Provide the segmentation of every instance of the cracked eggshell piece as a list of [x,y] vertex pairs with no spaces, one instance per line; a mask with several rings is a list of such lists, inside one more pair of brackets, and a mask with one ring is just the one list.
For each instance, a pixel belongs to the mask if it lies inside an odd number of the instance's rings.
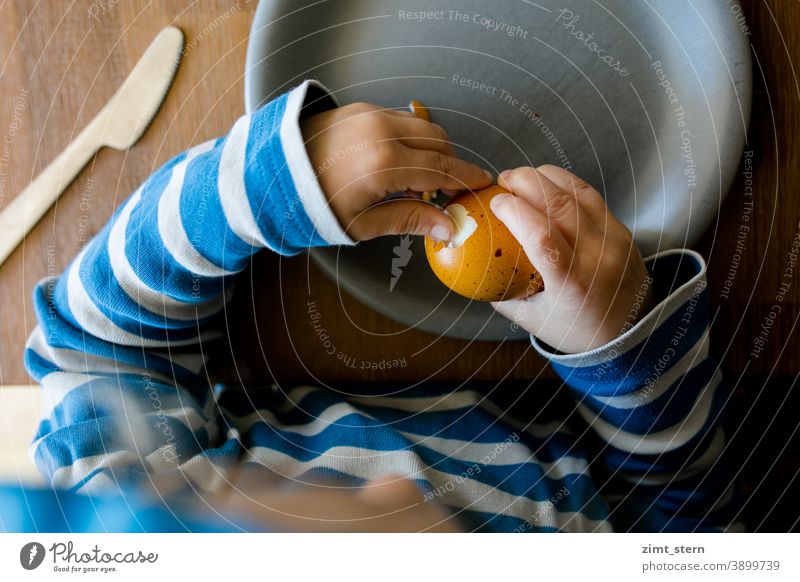
[[462,246],[478,227],[478,223],[469,213],[463,205],[456,203],[451,203],[443,210],[451,219],[454,225],[453,234],[448,242],[448,248],[456,248]]
[[540,275],[530,262],[517,240],[491,210],[490,201],[496,195],[508,192],[498,186],[493,186],[476,193],[468,192],[457,195],[446,205],[445,211],[454,222],[454,233],[449,242],[437,242],[426,236],[425,243],[426,255],[433,272],[442,283],[455,292],[470,299],[481,301],[501,301],[526,297],[542,290],[544,286]]

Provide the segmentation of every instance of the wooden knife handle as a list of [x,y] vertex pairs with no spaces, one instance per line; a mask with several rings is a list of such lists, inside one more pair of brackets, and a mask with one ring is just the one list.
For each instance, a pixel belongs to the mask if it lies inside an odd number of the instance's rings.
[[0,266],[5,261],[74,179],[102,146],[102,124],[91,122],[44,171],[36,177],[32,183],[14,198],[0,214]]

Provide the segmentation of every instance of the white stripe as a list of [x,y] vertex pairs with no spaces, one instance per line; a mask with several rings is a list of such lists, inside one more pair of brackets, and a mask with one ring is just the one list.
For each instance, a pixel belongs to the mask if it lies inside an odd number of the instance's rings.
[[101,468],[114,468],[128,466],[133,464],[140,465],[140,456],[132,451],[123,450],[110,453],[101,454],[75,459],[71,465],[58,468],[52,474],[51,482],[55,488],[72,488],[94,470]]
[[[179,385],[174,377],[117,361],[88,353],[64,348],[57,348],[47,345],[41,327],[37,327],[29,338],[26,348],[31,350],[43,359],[56,365],[67,373],[90,374],[122,374],[139,375],[146,374],[152,378],[171,385]],[[187,354],[172,354],[172,362],[185,368],[198,374],[206,356],[200,354]]]
[[53,372],[43,377],[40,381],[42,388],[43,402],[42,419],[49,419],[55,407],[59,405],[63,401],[64,397],[76,388],[90,381],[101,377],[92,375],[60,372]]
[[81,486],[77,491],[82,494],[89,495],[101,494],[106,495],[114,494],[117,495],[124,495],[118,483],[107,473],[99,473]]
[[228,288],[223,296],[204,303],[185,303],[151,288],[138,277],[128,259],[126,251],[126,234],[131,214],[141,199],[142,188],[140,188],[122,208],[109,233],[108,250],[112,270],[118,283],[129,297],[144,309],[171,319],[191,321],[207,317],[220,310],[232,295],[232,287]]
[[[580,458],[565,456],[552,463],[539,462],[529,448],[522,444],[511,442],[478,443],[456,439],[447,439],[404,432],[398,432],[412,443],[417,443],[425,446],[451,458],[470,463],[487,464],[487,458],[491,460],[490,465],[507,465],[527,463],[537,463],[549,478],[562,479],[567,475],[584,474],[589,470],[586,461]],[[255,423],[263,422],[278,431],[308,436],[317,435],[349,414],[358,414],[367,418],[372,417],[346,403],[341,403],[330,406],[322,411],[317,418],[305,424],[287,425],[279,422],[270,410],[259,410],[243,417],[229,417],[229,421],[242,433],[250,431]],[[497,447],[501,447],[501,453],[496,452]]]
[[[304,436],[314,436],[319,434],[329,427],[337,424],[340,419],[350,414],[356,414],[368,418],[374,418],[355,408],[346,402],[342,402],[328,407],[310,422],[301,424],[287,425],[280,422],[272,411],[265,409],[260,409],[242,417],[228,416],[229,421],[242,433],[246,433],[251,430],[254,424],[262,422],[277,430]],[[353,426],[348,424],[349,425],[340,425],[346,427]]]
[[[549,477],[560,479],[567,475],[585,473],[589,468],[583,459],[572,457],[563,457],[552,463],[541,463],[527,446],[513,442],[479,443],[456,439],[447,439],[401,431],[398,433],[411,442],[420,444],[449,457],[466,462],[486,464],[487,457],[491,460],[491,465],[506,465],[528,463],[537,463]],[[270,410],[262,409],[243,417],[229,417],[229,421],[242,433],[248,433],[257,422],[264,422],[277,431],[308,436],[317,435],[346,416],[354,413],[367,418],[372,417],[346,403],[340,403],[328,407],[313,420],[305,424],[287,425],[280,422]],[[501,452],[496,451],[500,446]]]
[[[735,492],[736,486],[735,484],[730,484],[725,491],[706,513],[709,513],[719,511],[733,500]],[[721,531],[729,533],[743,533],[747,531],[745,526],[742,522],[736,521],[719,528]]]
[[[330,245],[354,245],[354,241],[345,233],[329,205],[326,197],[320,186],[308,156],[299,123],[300,114],[312,81],[306,81],[288,95],[286,109],[281,123],[280,134],[281,143],[290,173],[299,197],[304,209],[320,236]],[[314,82],[316,86],[328,91],[318,83]]]
[[146,339],[121,329],[103,314],[89,297],[79,276],[82,261],[89,247],[86,247],[76,258],[69,271],[67,282],[68,296],[68,305],[78,324],[86,333],[101,339],[114,343],[128,346],[155,347],[164,347],[168,345],[175,345],[175,342],[169,342],[161,340]]
[[[141,418],[146,415],[176,419],[192,432],[214,423],[210,421],[191,405],[196,403],[184,394],[159,395],[159,400],[138,401],[131,395],[115,390],[113,386],[108,386],[110,390],[96,389],[92,391],[91,398],[86,400],[83,405],[106,408],[117,407],[113,415],[127,420],[127,424],[135,435],[153,432],[149,422],[145,425]],[[96,376],[55,372],[47,375],[41,380],[44,396],[43,419],[48,419],[52,414],[54,408],[63,402],[63,398],[71,391],[91,380],[103,377]],[[177,407],[164,409],[161,397],[187,403]]]
[[220,277],[234,273],[212,263],[200,254],[191,243],[185,230],[180,209],[180,203],[183,190],[185,176],[188,164],[197,157],[213,149],[214,145],[213,140],[199,145],[189,150],[185,158],[173,168],[170,179],[160,198],[158,206],[158,229],[164,246],[179,265],[193,274],[205,277]]
[[67,285],[68,305],[79,326],[85,332],[100,339],[125,346],[160,348],[158,347],[174,347],[194,344],[201,340],[210,340],[220,336],[220,332],[214,331],[197,337],[184,340],[163,340],[149,339],[128,332],[119,327],[104,315],[89,297],[79,276],[82,261],[89,247],[86,247],[76,258],[69,270]]
[[718,427],[711,442],[701,456],[689,465],[675,472],[663,473],[659,473],[639,474],[627,472],[619,472],[618,476],[627,481],[637,485],[656,486],[661,486],[676,483],[694,476],[706,470],[714,464],[723,450],[725,442],[724,433],[722,429]]
[[499,466],[530,463],[537,464],[544,472],[546,477],[554,479],[562,479],[568,475],[580,475],[588,472],[588,465],[584,459],[568,456],[562,457],[551,463],[546,463],[539,461],[528,447],[520,443],[508,442],[501,442],[483,443],[437,437],[415,435],[407,432],[400,432],[404,437],[413,442],[429,448],[447,457],[460,461],[485,465]]
[[[297,408],[302,410],[301,404],[302,400],[310,394],[321,392],[321,388],[314,386],[298,386],[285,393],[285,400],[278,405],[273,407],[276,412],[285,412]],[[280,389],[276,387],[275,390],[279,391]]]
[[160,410],[154,406],[152,412],[147,410],[140,411],[144,413],[157,414],[160,416],[172,418],[180,422],[191,431],[194,432],[201,428],[205,427],[210,424],[214,424],[214,420],[210,421],[201,415],[200,411],[189,405],[185,405],[178,408],[173,408]]
[[426,413],[430,412],[451,411],[466,408],[473,408],[478,407],[490,413],[512,427],[526,432],[537,438],[544,439],[552,437],[554,433],[571,434],[567,426],[558,420],[546,424],[524,423],[507,414],[484,395],[472,390],[459,390],[448,394],[426,397],[403,398],[399,397],[350,397],[350,401],[368,406],[383,407],[402,411]]
[[[494,487],[472,479],[439,471],[425,466],[415,454],[409,451],[377,451],[345,446],[330,448],[324,455],[308,461],[300,461],[276,450],[260,447],[252,447],[246,454],[243,461],[257,463],[282,476],[295,480],[310,470],[317,468],[327,468],[368,480],[390,475],[395,475],[411,479],[423,479],[429,482],[434,490],[443,490],[442,501],[449,506],[477,511],[506,515],[529,521],[539,527],[562,527],[567,531],[611,531],[608,522],[592,520],[579,513],[557,511],[555,505],[549,501],[538,502],[501,491]],[[458,487],[447,486],[458,481]]]
[[[119,433],[127,437],[128,442],[124,445],[129,449],[94,455],[75,459],[71,465],[58,468],[53,472],[51,480],[55,487],[73,487],[90,473],[99,468],[115,468],[131,465],[140,466],[143,454],[154,447],[154,430],[149,421],[145,426],[144,419],[140,414],[140,410],[134,411],[120,411],[120,418],[127,418],[127,423],[121,425]],[[177,420],[192,430],[209,423],[191,408],[165,410],[165,415]],[[174,450],[174,444],[169,444],[156,449],[144,457],[144,461],[151,460],[156,461],[163,457],[166,449]],[[157,472],[176,468],[175,463],[155,462],[150,468]],[[31,451],[33,458],[37,448],[48,437],[44,437],[32,444]]]
[[701,338],[686,354],[665,373],[638,390],[625,395],[608,397],[600,396],[592,396],[591,398],[613,408],[622,409],[633,409],[651,403],[665,393],[679,378],[683,376],[699,363],[703,362],[708,357],[709,349],[709,328],[706,329]]
[[708,514],[722,509],[726,505],[731,502],[734,496],[735,486],[732,482],[726,489],[708,510]]
[[246,191],[245,176],[246,151],[251,119],[249,115],[239,118],[226,138],[221,156],[218,174],[218,189],[220,202],[226,219],[232,231],[241,239],[254,248],[260,248],[267,247],[274,250],[265,239],[253,213]]
[[209,458],[201,454],[193,457],[179,466],[179,471],[185,475],[201,489],[207,492],[215,492],[217,489],[233,485],[228,479],[228,472],[212,463]]
[[616,448],[626,452],[638,454],[659,454],[679,448],[697,435],[710,414],[713,397],[722,380],[719,370],[710,383],[701,390],[687,417],[677,424],[658,432],[641,435],[624,431],[602,419],[582,404],[578,406],[578,410],[581,415],[603,439]]
[[456,391],[442,395],[418,397],[371,397],[367,396],[349,397],[349,401],[367,406],[382,407],[400,411],[426,413],[430,412],[451,411],[465,408],[470,409],[476,407],[481,399],[486,398],[474,391]]
[[568,426],[562,420],[554,421],[545,424],[528,422],[521,421],[507,414],[490,401],[484,400],[480,405],[482,408],[496,416],[501,421],[518,430],[522,430],[528,434],[538,439],[547,440],[558,434],[564,436],[570,436],[572,433]]
[[[432,412],[456,410],[466,408],[480,407],[514,428],[524,431],[539,439],[548,439],[556,434],[569,435],[568,429],[562,422],[556,421],[546,424],[525,424],[506,415],[484,396],[474,391],[457,391],[446,395],[414,398],[386,397],[351,397],[348,401],[329,406],[314,419],[307,423],[291,425],[282,424],[270,410],[260,409],[243,416],[236,416],[226,410],[226,415],[239,431],[246,432],[257,422],[264,422],[280,430],[307,436],[315,436],[334,424],[346,415],[356,413],[371,419],[375,417],[360,409],[353,407],[348,403],[377,406],[411,412]],[[279,408],[284,411],[296,408],[303,409],[298,404],[301,399],[321,389],[305,386],[291,391],[287,395],[287,401]]]

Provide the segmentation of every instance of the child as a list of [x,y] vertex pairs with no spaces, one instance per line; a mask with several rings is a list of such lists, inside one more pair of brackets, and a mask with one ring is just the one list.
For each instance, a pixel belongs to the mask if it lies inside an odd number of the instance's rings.
[[[483,188],[491,183],[489,173],[456,158],[444,129],[407,113],[360,103],[338,108],[322,86],[311,80],[238,121],[226,137],[199,145],[167,163],[135,191],[59,279],[42,281],[33,297],[39,321],[25,349],[28,371],[43,387],[47,406],[32,448],[35,461],[56,488],[83,493],[157,492],[171,510],[221,514],[249,529],[560,531],[686,531],[730,529],[735,518],[730,464],[719,461],[726,442],[718,421],[728,395],[715,362],[708,357],[708,299],[703,258],[689,250],[667,251],[643,261],[627,229],[612,216],[598,192],[568,172],[551,166],[503,171],[498,182],[514,194],[493,198],[491,209],[509,228],[543,276],[546,290],[527,300],[495,304],[496,309],[532,333],[534,345],[569,386],[581,422],[536,409],[515,417],[491,398],[470,389],[412,388],[390,397],[352,396],[306,385],[290,390],[212,390],[203,375],[209,341],[220,337],[236,274],[262,249],[290,256],[313,246],[346,245],[384,235],[410,233],[448,240],[451,222],[437,207],[414,199],[421,191]],[[408,200],[383,201],[389,192],[409,191]]]

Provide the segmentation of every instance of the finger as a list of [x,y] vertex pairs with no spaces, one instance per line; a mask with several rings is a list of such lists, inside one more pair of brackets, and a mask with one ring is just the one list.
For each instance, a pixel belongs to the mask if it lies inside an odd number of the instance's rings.
[[409,110],[417,117],[426,121],[430,121],[430,115],[428,109],[420,101],[416,100],[412,100],[409,104]]
[[436,199],[438,196],[439,191],[420,192],[413,190],[407,190],[405,194],[407,198],[422,200],[426,202],[430,202]]
[[499,313],[516,325],[522,327],[524,323],[525,330],[538,331],[537,317],[539,310],[539,302],[542,298],[537,293],[527,298],[511,300],[499,302],[491,302],[491,306]]
[[478,189],[484,188],[490,185],[492,181],[490,173],[475,165],[437,151],[408,148],[403,147],[398,156],[396,168],[389,171],[393,173],[389,180],[395,190],[405,190],[432,191],[440,189],[451,189],[455,190]]
[[438,206],[421,201],[405,199],[396,199],[375,204],[357,216],[348,228],[358,240],[368,240],[387,235],[402,235],[407,234],[429,236],[438,241],[449,240],[452,234],[453,225],[451,220]]
[[406,118],[410,118],[412,119],[417,117],[414,113],[408,110],[404,109],[387,109],[383,110],[394,116]]
[[553,223],[547,215],[519,197],[509,194],[501,194],[492,198],[490,205],[493,213],[505,225],[520,244],[533,265],[541,274],[546,288],[559,288],[566,279],[574,251],[559,229]]
[[490,302],[493,308],[505,317],[514,323],[520,325],[520,320],[519,313],[521,310],[521,305],[527,304],[527,298],[523,299],[515,299],[506,301]]
[[541,294],[535,294],[525,298],[501,302],[492,302],[491,304],[494,309],[517,326],[529,332],[534,336],[538,336],[544,331],[551,327],[553,319],[556,315],[553,309],[553,300]]
[[525,167],[501,173],[499,180],[500,185],[506,188],[541,212],[546,214],[557,226],[571,246],[575,246],[580,235],[587,236],[599,233],[599,229],[577,202],[574,195],[561,188],[535,169],[531,167]]
[[450,156],[455,156],[455,150],[446,131],[441,126],[419,119],[413,117],[405,119],[393,119],[393,127],[399,136],[402,144],[410,148],[428,150],[435,150]]
[[536,170],[562,189],[574,195],[587,214],[597,225],[605,225],[610,213],[604,199],[600,193],[584,180],[572,173],[558,166],[548,164],[537,167]]

